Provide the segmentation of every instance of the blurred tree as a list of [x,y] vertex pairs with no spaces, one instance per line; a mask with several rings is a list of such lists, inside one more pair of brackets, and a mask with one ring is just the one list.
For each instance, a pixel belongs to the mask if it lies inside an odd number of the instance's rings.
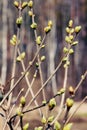
[[3,4],[2,13],[2,67],[1,76],[1,80],[2,84],[5,84],[7,71],[7,9],[8,1],[4,0],[3,0]]

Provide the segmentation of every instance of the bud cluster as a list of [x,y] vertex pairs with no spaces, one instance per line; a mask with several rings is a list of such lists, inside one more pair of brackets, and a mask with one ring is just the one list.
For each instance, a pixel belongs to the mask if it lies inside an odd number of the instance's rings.
[[51,20],[50,21],[49,19],[48,24],[44,29],[44,31],[46,34],[50,32],[53,24]]
[[77,41],[73,41],[75,40],[75,36],[77,36],[77,35],[80,31],[81,30],[81,26],[77,26],[73,27],[73,20],[70,20],[68,24],[68,27],[66,27],[66,31],[67,35],[65,38],[66,43],[70,44],[75,45],[75,43],[79,43]]
[[17,36],[15,35],[13,35],[10,41],[10,44],[14,46],[17,44]]
[[21,5],[18,1],[14,1],[14,6],[19,10],[23,10],[26,6],[27,8],[28,3],[26,2],[21,3]]
[[75,41],[75,39],[77,35],[80,31],[81,30],[81,26],[75,26],[74,28],[73,24],[73,20],[70,20],[67,27],[66,26],[66,31],[67,35],[65,36],[65,40],[67,44],[67,45],[68,46],[63,48],[63,54],[64,52],[65,56],[63,59],[64,63],[65,61],[64,68],[65,68],[69,66],[70,64],[69,58],[66,56],[70,56],[69,55],[74,53],[74,51],[72,47],[73,46],[77,45],[78,43],[78,41]]

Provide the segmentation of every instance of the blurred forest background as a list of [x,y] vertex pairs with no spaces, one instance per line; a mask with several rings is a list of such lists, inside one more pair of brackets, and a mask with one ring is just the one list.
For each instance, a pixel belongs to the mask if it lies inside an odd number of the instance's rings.
[[[80,79],[82,73],[83,74],[87,68],[87,0],[38,0],[34,0],[35,4],[34,5],[34,11],[36,16],[35,19],[38,24],[38,35],[45,35],[42,33],[44,33],[43,29],[47,24],[47,23],[50,18],[53,22],[53,26],[52,30],[48,36],[46,40],[46,47],[41,54],[46,55],[46,59],[45,64],[44,62],[42,66],[43,72],[43,77],[45,82],[46,80],[56,67],[62,56],[62,51],[65,44],[64,38],[66,34],[65,29],[67,25],[69,20],[73,18],[75,25],[81,25],[82,27],[82,31],[80,32],[79,39],[79,44],[76,46],[75,51],[71,58],[71,65],[69,69],[68,79],[68,83],[67,86],[76,86]],[[13,4],[14,0],[0,0],[0,77],[1,83],[4,84],[11,78],[12,60],[14,52],[14,48],[10,45],[10,40],[13,34],[16,34],[17,30],[16,23],[16,19],[18,15],[17,9],[15,8]],[[27,66],[27,65],[34,55],[35,53],[35,40],[32,29],[30,28],[31,20],[28,14],[28,8],[27,8],[23,10],[23,20],[24,20],[21,31],[21,45],[20,47],[21,51],[26,51],[25,65]],[[60,68],[60,69],[52,79],[47,88],[48,91],[50,87],[52,90],[55,94],[56,88],[62,87],[64,74],[63,71],[63,67]],[[86,78],[79,90],[77,94],[77,99],[82,99],[86,94],[87,96],[87,78]],[[17,62],[17,67],[16,72],[17,70],[16,77],[20,75],[22,70],[21,65]],[[30,74],[30,78],[31,78],[35,68],[33,68]],[[39,79],[39,74],[38,77]]]

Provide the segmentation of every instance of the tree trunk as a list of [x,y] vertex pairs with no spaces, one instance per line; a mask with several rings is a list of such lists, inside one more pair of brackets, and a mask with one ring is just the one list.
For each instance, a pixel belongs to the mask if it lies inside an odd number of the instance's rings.
[[1,80],[2,84],[5,84],[6,79],[7,65],[7,5],[8,1],[7,0],[3,0],[3,4],[2,15],[2,23],[3,27],[2,34],[2,65],[1,76]]

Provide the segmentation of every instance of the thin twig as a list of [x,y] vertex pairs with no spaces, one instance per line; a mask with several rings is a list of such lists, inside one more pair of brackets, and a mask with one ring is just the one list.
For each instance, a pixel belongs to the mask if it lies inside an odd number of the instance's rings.
[[[28,88],[26,92],[25,97],[27,97],[29,92],[29,90],[32,96],[33,98],[34,96],[34,94],[32,90],[32,87],[29,81],[27,74],[26,73],[25,78],[26,82],[28,86]],[[25,66],[23,61],[21,61],[22,66],[23,70],[24,73],[25,71]],[[34,102],[37,107],[38,105],[38,104],[36,100]],[[20,50],[18,48],[18,53],[20,56]],[[42,110],[38,109],[40,114],[41,116],[41,111]]]
[[[21,29],[17,28],[17,39],[15,47],[14,56],[13,60],[12,73],[12,77],[16,76],[15,75],[16,67],[16,60],[17,54],[18,44],[19,38],[20,34],[19,36],[20,32],[20,30]],[[12,97],[12,91],[9,96],[8,103],[7,104],[8,109],[9,108],[11,103]],[[14,79],[11,80],[10,91],[13,87],[14,83]],[[21,9],[18,10],[19,16],[20,18],[21,13]],[[21,4],[21,0],[20,0],[20,4]]]
[[79,88],[85,78],[86,78],[87,74],[87,69],[85,72],[81,77],[81,79],[77,85],[74,91],[75,94],[76,92]]
[[18,99],[20,95],[23,91],[25,89],[21,89],[17,96],[15,100],[15,103],[10,110],[8,116],[7,114],[7,118],[4,125],[3,130],[5,130],[7,122],[8,122],[9,118],[10,117],[15,106]]
[[[16,76],[15,75],[16,67],[16,58],[17,54],[18,42],[16,44],[15,46],[14,57],[13,62],[12,73],[12,77]],[[12,98],[12,91],[11,94],[10,93],[8,101],[7,106],[9,109],[10,105]],[[14,77],[11,81],[10,90],[13,88],[14,82]],[[19,29],[18,28],[17,37],[17,41],[18,41],[19,33]]]
[[[43,78],[41,66],[40,55],[38,53],[37,60],[38,58],[39,70],[40,77],[41,83],[41,87],[43,84]],[[44,88],[42,91],[43,96],[43,100],[46,100]],[[35,29],[34,31],[35,39],[37,39],[37,30]],[[32,23],[36,22],[35,21],[35,18],[34,17],[36,16],[32,15]],[[39,47],[40,46],[36,45],[37,47],[37,52],[39,48]],[[30,10],[33,12],[33,9]]]
[[56,68],[50,76],[45,82],[43,85],[38,91],[35,95],[34,98],[32,98],[30,102],[26,107],[27,110],[28,108],[37,97],[42,90],[48,83],[58,70],[62,64],[62,59]]
[[[50,99],[47,101],[45,101],[47,102],[36,107],[32,108],[28,110],[23,111],[22,114],[26,114],[33,111],[38,109],[44,107],[49,103]],[[19,115],[16,114],[12,116],[9,120],[9,122],[13,122],[11,121]],[[55,97],[59,96],[61,95],[57,93],[57,94],[52,97],[53,98],[57,98]]]
[[[0,106],[3,104],[6,99],[10,94],[17,86],[25,76],[27,72],[28,70],[29,72],[29,70],[32,66],[37,57],[37,56],[40,51],[42,47],[41,45],[38,51],[37,51],[33,59],[28,66],[23,74],[23,76],[22,74],[13,86],[14,87],[10,89],[8,93],[4,96],[3,100],[0,102]],[[43,43],[45,39],[45,35],[42,42]]]

